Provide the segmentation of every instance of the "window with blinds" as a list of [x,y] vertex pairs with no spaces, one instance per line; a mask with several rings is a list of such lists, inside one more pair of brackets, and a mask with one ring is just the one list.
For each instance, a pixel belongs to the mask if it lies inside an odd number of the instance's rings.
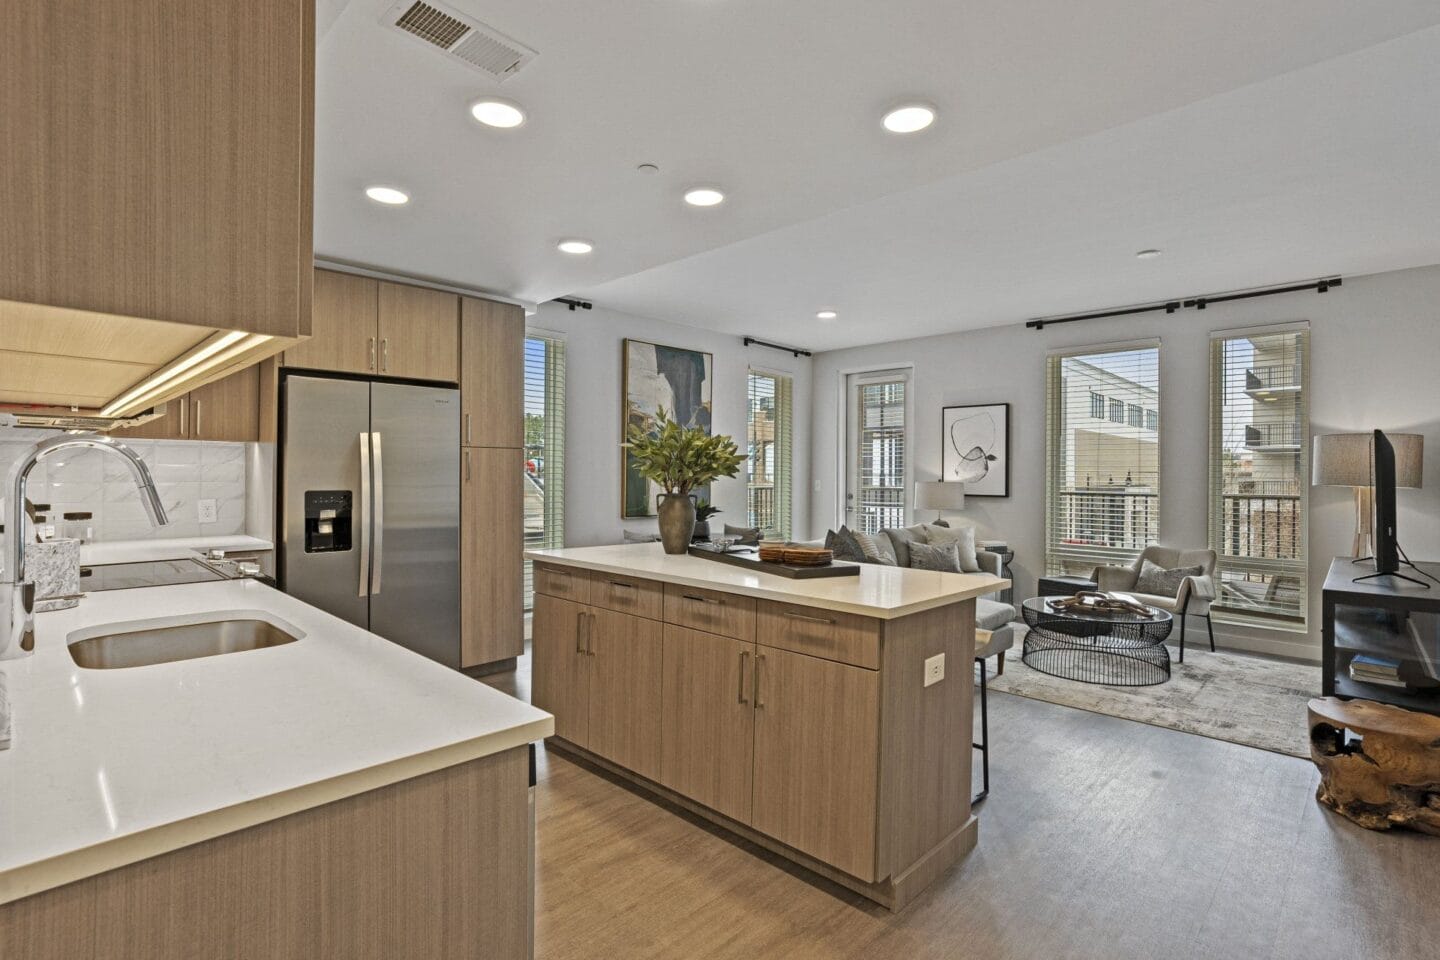
[[1053,575],[1088,575],[1101,563],[1127,563],[1158,538],[1160,482],[1159,469],[1159,346],[1154,342],[1050,356],[1047,361],[1046,571]]
[[[524,346],[524,455],[523,506],[524,544],[526,549],[564,547],[565,345],[563,340],[538,336],[527,336]],[[524,564],[523,594],[525,611],[530,611],[533,605],[533,572],[531,563],[527,560]]]
[[1272,329],[1260,332],[1215,334],[1211,341],[1209,488],[1209,543],[1219,556],[1217,595],[1213,616],[1233,621],[1283,621],[1303,626],[1306,620],[1307,576],[1306,512],[1309,471],[1307,392],[1308,330],[1301,328]]
[[792,485],[793,379],[787,376],[751,370],[748,379],[747,454],[747,520],[749,526],[758,527],[766,538],[790,539],[792,524]]

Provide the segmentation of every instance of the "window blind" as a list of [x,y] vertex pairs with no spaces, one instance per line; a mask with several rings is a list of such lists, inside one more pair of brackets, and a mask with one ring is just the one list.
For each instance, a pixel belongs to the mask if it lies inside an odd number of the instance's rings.
[[760,528],[763,536],[787,540],[792,536],[793,416],[793,378],[751,369],[748,378],[747,460],[747,525]]
[[1209,540],[1219,557],[1217,600],[1212,609],[1215,617],[1233,621],[1286,621],[1299,625],[1305,624],[1308,571],[1305,517],[1309,476],[1307,371],[1309,330],[1292,329],[1214,335],[1211,341],[1209,487]]
[[[524,406],[524,544],[526,549],[564,547],[565,403],[565,341],[541,336],[526,336],[524,348],[523,402]],[[525,611],[533,607],[533,568],[527,560],[524,564],[523,593]]]
[[876,382],[860,382],[854,392],[858,430],[854,481],[855,507],[850,513],[852,523],[863,532],[875,533],[882,529],[904,527],[907,503],[906,395],[908,380],[903,376]]
[[1130,562],[1145,546],[1157,540],[1160,490],[1159,453],[1159,347],[1152,343],[1052,355],[1047,359],[1046,570],[1051,575],[1089,575],[1098,564]]

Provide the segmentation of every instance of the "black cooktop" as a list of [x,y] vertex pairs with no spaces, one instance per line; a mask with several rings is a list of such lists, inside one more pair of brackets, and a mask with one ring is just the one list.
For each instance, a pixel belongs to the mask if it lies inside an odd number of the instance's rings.
[[81,566],[81,591],[90,592],[223,580],[227,578],[197,560],[186,558],[166,560],[90,565]]

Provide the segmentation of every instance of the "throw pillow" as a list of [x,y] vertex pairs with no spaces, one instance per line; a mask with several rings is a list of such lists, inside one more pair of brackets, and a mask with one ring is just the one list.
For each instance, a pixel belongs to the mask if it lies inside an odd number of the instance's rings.
[[943,527],[932,524],[925,524],[925,530],[928,543],[933,545],[940,544],[953,543],[957,544],[960,567],[963,572],[980,572],[981,568],[976,557],[976,532],[974,527]]
[[831,550],[834,559],[856,562],[865,562],[864,552],[848,527],[842,526],[839,531],[828,531],[825,540],[825,547]]
[[912,568],[916,569],[958,573],[962,572],[960,565],[959,548],[956,542],[935,545],[915,542],[909,545],[909,549]]
[[927,543],[922,523],[908,527],[895,529],[886,529],[881,531],[891,542],[898,566],[903,567],[908,567],[912,565],[909,551],[909,546],[913,543]]
[[740,538],[738,542],[743,545],[758,545],[760,538],[760,529],[756,527],[745,527],[733,526],[727,523],[723,527],[723,534],[728,537],[733,536]]
[[878,563],[879,556],[874,537],[872,535],[859,530],[849,530],[858,545],[867,563]]
[[1142,562],[1142,567],[1134,588],[1134,592],[1172,598],[1177,598],[1182,580],[1188,577],[1202,575],[1204,567],[1200,565],[1170,569],[1165,569],[1147,559]]

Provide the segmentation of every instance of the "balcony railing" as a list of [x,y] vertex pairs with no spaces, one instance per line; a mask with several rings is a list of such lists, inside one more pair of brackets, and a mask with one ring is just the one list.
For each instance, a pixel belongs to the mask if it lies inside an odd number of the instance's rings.
[[773,530],[775,526],[775,490],[773,484],[750,484],[748,488],[748,509],[752,524],[763,531]]
[[1231,476],[1225,479],[1225,495],[1268,496],[1295,496],[1301,492],[1299,480],[1292,479],[1261,479]]
[[1299,494],[1267,495],[1226,494],[1222,496],[1221,539],[1221,555],[1227,557],[1262,559],[1299,559],[1303,548],[1303,518]]
[[1274,423],[1250,424],[1245,426],[1245,447],[1254,450],[1275,449],[1279,448],[1290,449],[1299,449],[1301,441],[1300,434],[1300,424],[1296,422],[1276,422]]
[[1287,364],[1283,365],[1266,365],[1246,369],[1246,392],[1252,394],[1265,394],[1273,392],[1298,390],[1301,386],[1301,372],[1298,364]]
[[1105,489],[1082,489],[1061,491],[1057,506],[1056,529],[1051,532],[1049,572],[1088,575],[1095,566],[1107,563],[1125,563],[1158,538],[1158,495],[1152,492]]

